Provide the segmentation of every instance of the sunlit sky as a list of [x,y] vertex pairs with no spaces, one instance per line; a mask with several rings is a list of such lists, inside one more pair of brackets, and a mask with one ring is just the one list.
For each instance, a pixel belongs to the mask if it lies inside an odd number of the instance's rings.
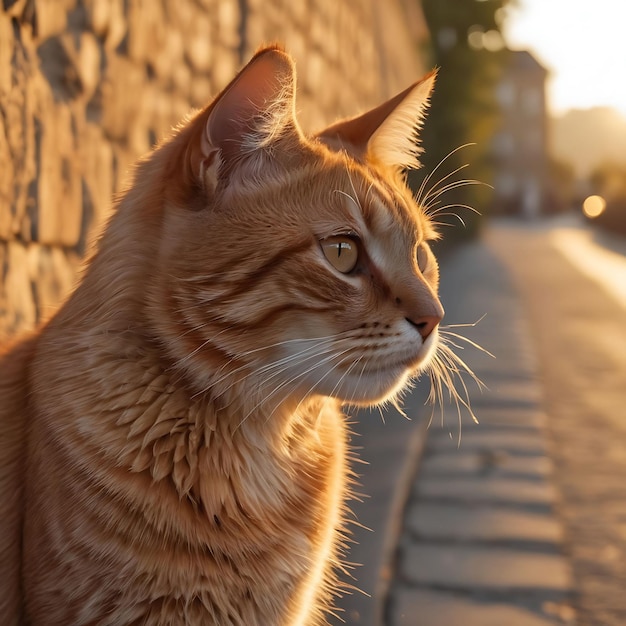
[[507,44],[514,49],[530,49],[551,72],[548,88],[549,105],[552,112],[558,114],[570,108],[587,108],[595,106],[613,106],[626,116],[626,0],[518,0],[517,5],[507,9],[507,18],[504,29]]

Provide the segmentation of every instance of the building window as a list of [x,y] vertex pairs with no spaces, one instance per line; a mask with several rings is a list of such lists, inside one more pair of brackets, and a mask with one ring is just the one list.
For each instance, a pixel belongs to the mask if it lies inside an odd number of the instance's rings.
[[498,101],[503,108],[510,109],[515,105],[515,100],[516,96],[515,89],[515,85],[510,81],[507,80],[500,82],[497,88],[496,93]]
[[511,198],[516,195],[518,187],[518,182],[514,174],[505,171],[496,174],[494,188],[498,196],[505,198]]
[[493,146],[496,156],[501,157],[511,156],[515,150],[515,139],[511,133],[506,131],[501,131],[495,135],[493,141]]
[[522,109],[525,114],[530,117],[534,117],[542,114],[542,109],[543,99],[541,90],[535,87],[534,87],[524,89],[521,95]]

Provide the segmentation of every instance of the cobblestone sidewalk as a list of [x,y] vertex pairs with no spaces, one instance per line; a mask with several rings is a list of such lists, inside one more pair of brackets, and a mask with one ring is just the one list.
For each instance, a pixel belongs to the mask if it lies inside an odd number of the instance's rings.
[[431,426],[419,470],[408,501],[385,615],[386,626],[544,626],[575,623],[570,566],[563,550],[562,527],[556,514],[558,506],[551,479],[551,467],[544,434],[544,416],[525,322],[518,298],[505,271],[484,242],[461,248],[444,264],[442,294],[448,324],[472,322],[487,314],[474,328],[450,329],[467,336],[497,356],[493,359],[469,347],[462,354],[489,389],[481,392],[469,383],[472,407],[481,423],[476,425],[464,414],[460,434],[455,408],[446,407],[443,428],[436,418]]

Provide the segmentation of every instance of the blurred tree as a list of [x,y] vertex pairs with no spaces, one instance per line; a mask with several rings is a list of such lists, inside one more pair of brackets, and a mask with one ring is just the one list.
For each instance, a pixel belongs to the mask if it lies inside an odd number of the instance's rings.
[[[482,213],[488,209],[491,196],[489,184],[492,177],[490,158],[491,141],[498,119],[498,107],[496,99],[496,86],[506,59],[500,28],[504,15],[504,6],[516,0],[422,0],[423,11],[431,33],[430,56],[433,65],[440,69],[427,120],[422,131],[423,169],[412,173],[409,180],[415,189],[419,189],[422,181],[432,173],[425,187],[431,194],[426,196],[427,201],[434,197],[439,202],[431,211],[441,210],[435,219],[442,224],[458,223],[460,217],[467,228],[457,228],[444,234],[447,240],[472,236],[479,230],[480,216],[465,207],[471,206]],[[453,183],[466,179],[486,183],[453,187]],[[453,188],[437,197],[437,189],[449,185]],[[471,165],[451,175],[467,163]],[[466,144],[476,145],[457,149]]]
[[591,172],[589,179],[590,186],[594,193],[602,196],[608,200],[616,198],[626,198],[626,165],[610,161],[606,161]]
[[553,212],[558,212],[570,209],[575,204],[577,192],[575,167],[571,162],[553,157],[549,160],[548,167],[549,171],[548,174],[550,201],[549,206],[552,207]]

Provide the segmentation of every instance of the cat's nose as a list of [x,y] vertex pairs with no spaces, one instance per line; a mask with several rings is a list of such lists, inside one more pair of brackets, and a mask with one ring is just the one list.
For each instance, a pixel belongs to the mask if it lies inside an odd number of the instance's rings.
[[407,321],[417,329],[421,336],[424,342],[435,329],[441,321],[442,317],[431,315],[433,316],[424,316],[414,319],[406,318]]

